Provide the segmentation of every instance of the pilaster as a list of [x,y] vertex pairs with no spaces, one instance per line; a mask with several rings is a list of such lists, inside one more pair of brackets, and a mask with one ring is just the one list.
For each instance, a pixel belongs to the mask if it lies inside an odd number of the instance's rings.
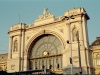
[[8,59],[11,59],[12,57],[12,48],[13,42],[13,38],[14,37],[10,36],[9,41],[9,50],[8,55]]

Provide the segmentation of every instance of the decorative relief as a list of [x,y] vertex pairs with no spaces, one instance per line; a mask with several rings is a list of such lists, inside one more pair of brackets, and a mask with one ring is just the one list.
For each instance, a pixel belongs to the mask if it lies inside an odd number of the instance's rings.
[[77,63],[78,61],[79,63],[79,57],[78,56],[74,56],[73,58],[73,62]]
[[26,40],[30,39],[29,38],[29,36],[27,36]]
[[61,33],[62,32],[63,34],[63,29],[59,29]]
[[11,70],[15,70],[15,65],[11,65]]

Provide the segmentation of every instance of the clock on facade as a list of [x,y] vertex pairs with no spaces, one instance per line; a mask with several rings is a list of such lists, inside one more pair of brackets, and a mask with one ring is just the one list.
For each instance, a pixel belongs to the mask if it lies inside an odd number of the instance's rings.
[[48,53],[49,52],[45,51],[44,50],[43,55],[48,55]]

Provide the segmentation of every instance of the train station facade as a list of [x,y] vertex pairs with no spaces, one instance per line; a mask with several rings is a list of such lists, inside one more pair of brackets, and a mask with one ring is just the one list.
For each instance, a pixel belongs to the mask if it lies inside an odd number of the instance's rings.
[[[92,52],[89,48],[89,43],[88,36],[87,25],[89,18],[89,17],[84,8],[77,8],[69,10],[65,12],[64,11],[64,15],[57,17],[56,17],[47,10],[49,9],[44,9],[43,14],[38,17],[32,24],[19,23],[12,26],[8,32],[9,36],[9,48],[7,66],[7,71],[10,72],[16,72],[21,71],[34,70],[49,69],[53,71],[55,73],[62,74],[75,74],[80,72],[80,70],[81,70],[83,74],[93,74],[94,72],[93,63],[91,62],[92,60]],[[80,56],[79,54],[80,51]]]

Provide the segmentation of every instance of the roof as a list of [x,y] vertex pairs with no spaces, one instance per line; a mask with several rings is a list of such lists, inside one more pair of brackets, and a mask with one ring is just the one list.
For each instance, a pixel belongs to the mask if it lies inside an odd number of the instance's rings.
[[100,37],[97,37],[95,41],[90,45],[92,46],[96,46],[100,45]]

